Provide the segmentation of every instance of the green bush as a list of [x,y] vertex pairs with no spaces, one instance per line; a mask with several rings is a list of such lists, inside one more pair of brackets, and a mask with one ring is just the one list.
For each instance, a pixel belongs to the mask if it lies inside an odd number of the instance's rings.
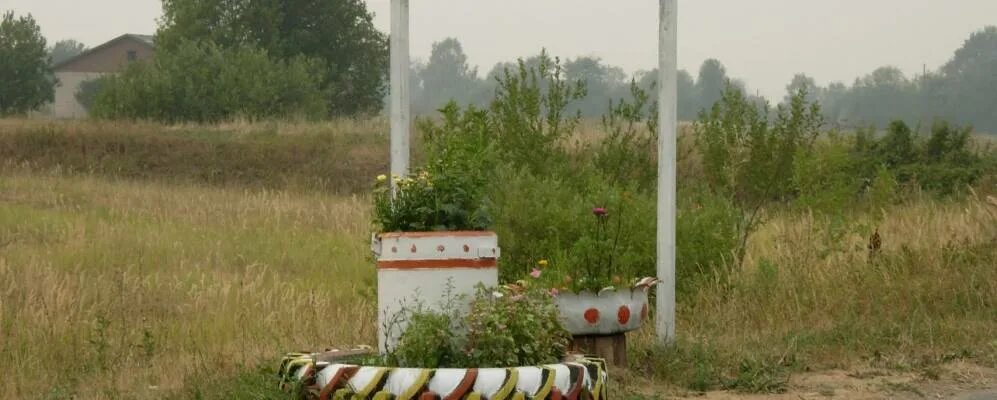
[[771,120],[766,106],[761,109],[750,101],[738,87],[728,84],[720,99],[709,112],[703,111],[693,128],[706,172],[706,183],[713,193],[727,197],[743,217],[738,225],[739,241],[735,260],[738,266],[743,262],[748,237],[760,222],[762,209],[774,202],[791,200],[796,194],[794,186],[794,167],[801,163],[797,159],[803,157],[804,166],[823,124],[819,105],[806,102],[807,94],[803,88],[792,97],[788,106],[780,105]]
[[479,286],[471,302],[470,309],[466,314],[456,308],[456,302],[447,301],[438,312],[419,307],[403,310],[404,318],[408,323],[395,348],[389,350],[387,361],[390,366],[409,368],[496,368],[543,365],[559,362],[565,356],[570,336],[561,324],[556,307],[550,294],[540,290],[524,290],[505,288],[488,288]]
[[883,138],[876,140],[870,132],[860,131],[856,138],[854,152],[861,169],[858,173],[868,182],[880,173],[880,167],[886,168],[895,178],[899,185],[913,185],[939,195],[949,195],[958,194],[981,180],[988,171],[985,158],[988,149],[974,150],[970,138],[971,129],[958,127],[943,121],[938,121],[932,126],[929,137],[925,138],[917,135],[904,121],[893,121]]
[[490,115],[499,154],[506,162],[526,168],[533,172],[542,173],[557,171],[564,172],[568,155],[563,143],[580,123],[580,114],[568,115],[567,109],[572,102],[585,96],[585,85],[581,82],[569,82],[564,77],[563,68],[559,59],[552,59],[543,51],[535,65],[528,66],[524,60],[519,60],[517,68],[504,70],[498,81],[495,97],[490,106]]
[[107,79],[94,102],[92,115],[100,118],[153,120],[172,123],[185,121],[214,122],[240,117],[254,119],[274,118],[323,117],[326,111],[321,79],[321,63],[297,56],[286,61],[273,58],[267,52],[250,47],[222,48],[212,43],[186,42],[175,50],[158,52],[155,61],[134,63],[119,75]]
[[794,160],[793,181],[797,196],[794,203],[796,207],[821,213],[840,213],[848,205],[857,200],[864,180],[860,175],[849,146],[842,138],[832,135],[825,140],[817,143],[812,152],[800,152]]
[[701,283],[727,279],[728,269],[732,266],[739,241],[738,225],[742,218],[740,211],[726,198],[705,190],[683,192],[679,199],[676,227],[676,237],[677,293],[681,296],[692,294],[697,286]]

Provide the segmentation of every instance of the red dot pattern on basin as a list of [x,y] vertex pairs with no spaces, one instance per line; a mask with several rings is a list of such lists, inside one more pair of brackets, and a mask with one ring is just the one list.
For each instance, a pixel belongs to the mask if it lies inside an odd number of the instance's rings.
[[631,316],[631,312],[628,306],[624,305],[619,308],[617,315],[618,321],[621,325],[625,325],[629,323]]
[[594,308],[587,309],[584,314],[584,317],[587,322],[592,325],[596,325],[599,320],[600,314],[598,310]]

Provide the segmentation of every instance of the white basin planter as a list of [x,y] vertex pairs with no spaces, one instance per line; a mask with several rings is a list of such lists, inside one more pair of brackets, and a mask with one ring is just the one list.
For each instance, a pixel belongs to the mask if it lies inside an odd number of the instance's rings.
[[[333,353],[295,354],[284,357],[279,373],[286,384],[297,383],[303,387],[307,398],[323,400],[353,399],[357,400],[376,399],[410,400],[415,399],[523,400],[528,399],[607,399],[608,374],[604,360],[577,356],[557,364],[504,368],[437,369],[393,368],[352,364]],[[347,352],[352,357],[356,352]]]
[[562,323],[573,337],[572,350],[589,354],[595,354],[613,365],[626,365],[626,333],[639,329],[650,314],[648,292],[658,281],[649,278],[640,281],[633,289],[606,289],[597,294],[592,292],[570,293],[561,293],[556,300]]
[[[383,355],[388,347],[393,347],[406,327],[404,321],[392,321],[406,306],[413,307],[418,303],[430,309],[438,308],[441,297],[448,294],[455,296],[466,295],[465,299],[471,299],[477,285],[496,286],[498,279],[497,259],[500,255],[497,236],[494,232],[480,231],[447,231],[443,232],[403,232],[378,234],[372,240],[372,250],[377,258],[379,349]],[[391,327],[389,333],[384,327]]]

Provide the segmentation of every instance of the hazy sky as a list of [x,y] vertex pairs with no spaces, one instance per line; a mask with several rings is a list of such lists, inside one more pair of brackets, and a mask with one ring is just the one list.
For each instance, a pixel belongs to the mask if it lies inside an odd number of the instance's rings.
[[[912,75],[921,73],[924,63],[931,70],[946,62],[972,31],[997,23],[997,0],[679,0],[679,66],[694,73],[705,58],[720,58],[731,75],[745,79],[752,88],[773,99],[781,98],[785,87],[795,72],[806,72],[823,85],[830,81],[850,82],[882,65],[895,65]],[[631,72],[653,67],[656,60],[657,0],[413,0],[411,21],[413,57],[427,59],[433,42],[452,35],[461,39],[472,62],[485,73],[497,62],[537,53],[543,46],[562,58],[583,55],[598,56]],[[122,33],[153,33],[160,13],[160,0],[0,0],[0,10],[12,9],[17,13],[32,12],[50,41],[73,37],[92,47]],[[388,31],[390,0],[367,0],[379,28]]]

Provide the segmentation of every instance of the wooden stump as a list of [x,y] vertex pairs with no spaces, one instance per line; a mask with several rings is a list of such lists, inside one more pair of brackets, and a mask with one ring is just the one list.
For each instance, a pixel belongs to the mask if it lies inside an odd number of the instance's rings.
[[604,359],[608,365],[619,367],[627,367],[627,358],[626,333],[620,333],[612,335],[585,335],[573,336],[572,343],[570,349],[571,351],[585,354]]

